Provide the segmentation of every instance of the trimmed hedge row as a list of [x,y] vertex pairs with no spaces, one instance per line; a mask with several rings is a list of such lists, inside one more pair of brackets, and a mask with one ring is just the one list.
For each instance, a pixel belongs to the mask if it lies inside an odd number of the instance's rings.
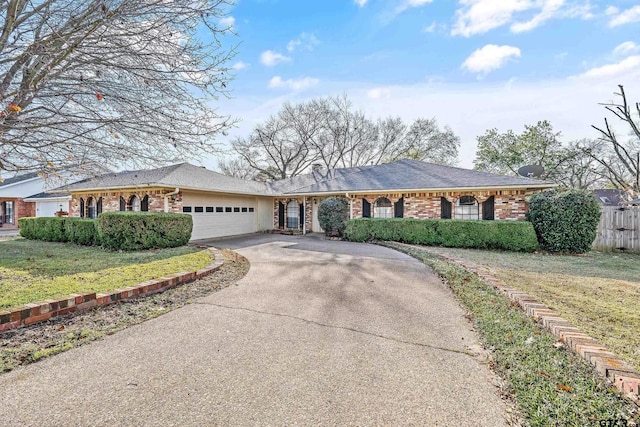
[[191,237],[192,227],[192,217],[186,214],[144,212],[109,212],[100,214],[98,218],[98,228],[102,246],[109,249],[130,250],[137,250],[155,248],[177,247],[187,244]]
[[67,242],[71,240],[66,232],[67,224],[80,219],[78,218],[56,217],[31,217],[29,218],[19,218],[18,220],[20,231],[20,235],[28,239],[49,241],[56,242]]
[[486,221],[400,218],[384,219],[360,218],[349,220],[345,232],[345,239],[352,241],[361,242],[373,240],[385,240],[424,245],[466,248],[495,249],[530,252],[539,248],[535,232],[530,221]]
[[191,239],[192,223],[191,215],[166,213],[132,212],[101,213],[97,220],[65,217],[37,217],[19,219],[20,235],[28,239],[61,242],[69,242],[82,245],[101,245],[107,249],[118,250],[138,250],[156,248],[176,247],[185,245]]

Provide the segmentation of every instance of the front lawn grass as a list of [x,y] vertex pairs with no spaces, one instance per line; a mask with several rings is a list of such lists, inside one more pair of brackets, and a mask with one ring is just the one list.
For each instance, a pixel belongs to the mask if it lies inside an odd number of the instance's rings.
[[[443,277],[470,313],[471,317],[485,347],[491,350],[493,369],[507,381],[506,392],[513,396],[520,410],[524,425],[537,426],[577,426],[600,425],[600,421],[615,420],[637,421],[634,405],[623,398],[619,393],[594,371],[593,367],[559,343],[551,334],[542,330],[518,308],[486,282],[455,263],[443,261],[436,255],[424,249],[391,243],[381,244],[404,252],[422,261]],[[626,425],[619,421],[617,425]]]
[[27,303],[62,297],[72,293],[93,292],[104,292],[138,284],[153,279],[180,272],[201,269],[213,260],[210,251],[189,247],[129,252],[110,252],[98,247],[88,247],[69,244],[18,239],[0,242],[0,308],[19,306]]
[[640,255],[591,252],[580,256],[538,254],[526,254],[506,252],[439,248],[427,248],[432,252],[453,256],[483,268],[512,288],[525,291],[556,311],[580,329],[595,338],[640,371],[640,265]]

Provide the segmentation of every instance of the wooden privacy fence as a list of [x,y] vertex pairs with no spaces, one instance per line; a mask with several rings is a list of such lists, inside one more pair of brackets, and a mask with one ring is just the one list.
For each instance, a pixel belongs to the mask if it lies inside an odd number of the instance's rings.
[[640,253],[640,206],[621,207],[609,206],[603,206],[601,218],[598,227],[596,239],[593,244],[593,249],[601,251],[614,251],[635,252]]

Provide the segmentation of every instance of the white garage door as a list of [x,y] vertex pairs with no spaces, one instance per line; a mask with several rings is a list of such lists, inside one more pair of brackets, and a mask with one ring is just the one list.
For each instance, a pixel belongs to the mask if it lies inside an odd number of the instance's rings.
[[69,203],[66,201],[67,200],[59,202],[57,201],[50,201],[36,202],[36,217],[51,217],[55,216],[55,212],[60,211],[60,204],[64,205]]
[[192,240],[230,236],[257,232],[257,210],[255,197],[229,196],[214,196],[196,193],[184,193],[183,198],[183,212],[188,213],[193,217],[193,223]]

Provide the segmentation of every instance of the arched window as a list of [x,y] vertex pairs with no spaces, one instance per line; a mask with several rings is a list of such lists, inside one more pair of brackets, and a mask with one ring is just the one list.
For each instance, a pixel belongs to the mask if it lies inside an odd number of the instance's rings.
[[286,214],[287,218],[287,228],[299,228],[299,205],[297,201],[293,200],[287,203],[287,210]]
[[95,198],[90,196],[87,200],[86,205],[86,217],[91,219],[95,219],[97,215],[96,202]]
[[137,195],[134,195],[130,197],[127,210],[139,212],[141,210],[140,207],[140,200]]
[[376,200],[374,204],[374,208],[373,217],[376,218],[393,218],[393,207],[391,201],[385,197],[381,197]]
[[479,208],[477,200],[472,196],[465,195],[459,198],[456,203],[454,215],[454,219],[473,220],[479,220]]

